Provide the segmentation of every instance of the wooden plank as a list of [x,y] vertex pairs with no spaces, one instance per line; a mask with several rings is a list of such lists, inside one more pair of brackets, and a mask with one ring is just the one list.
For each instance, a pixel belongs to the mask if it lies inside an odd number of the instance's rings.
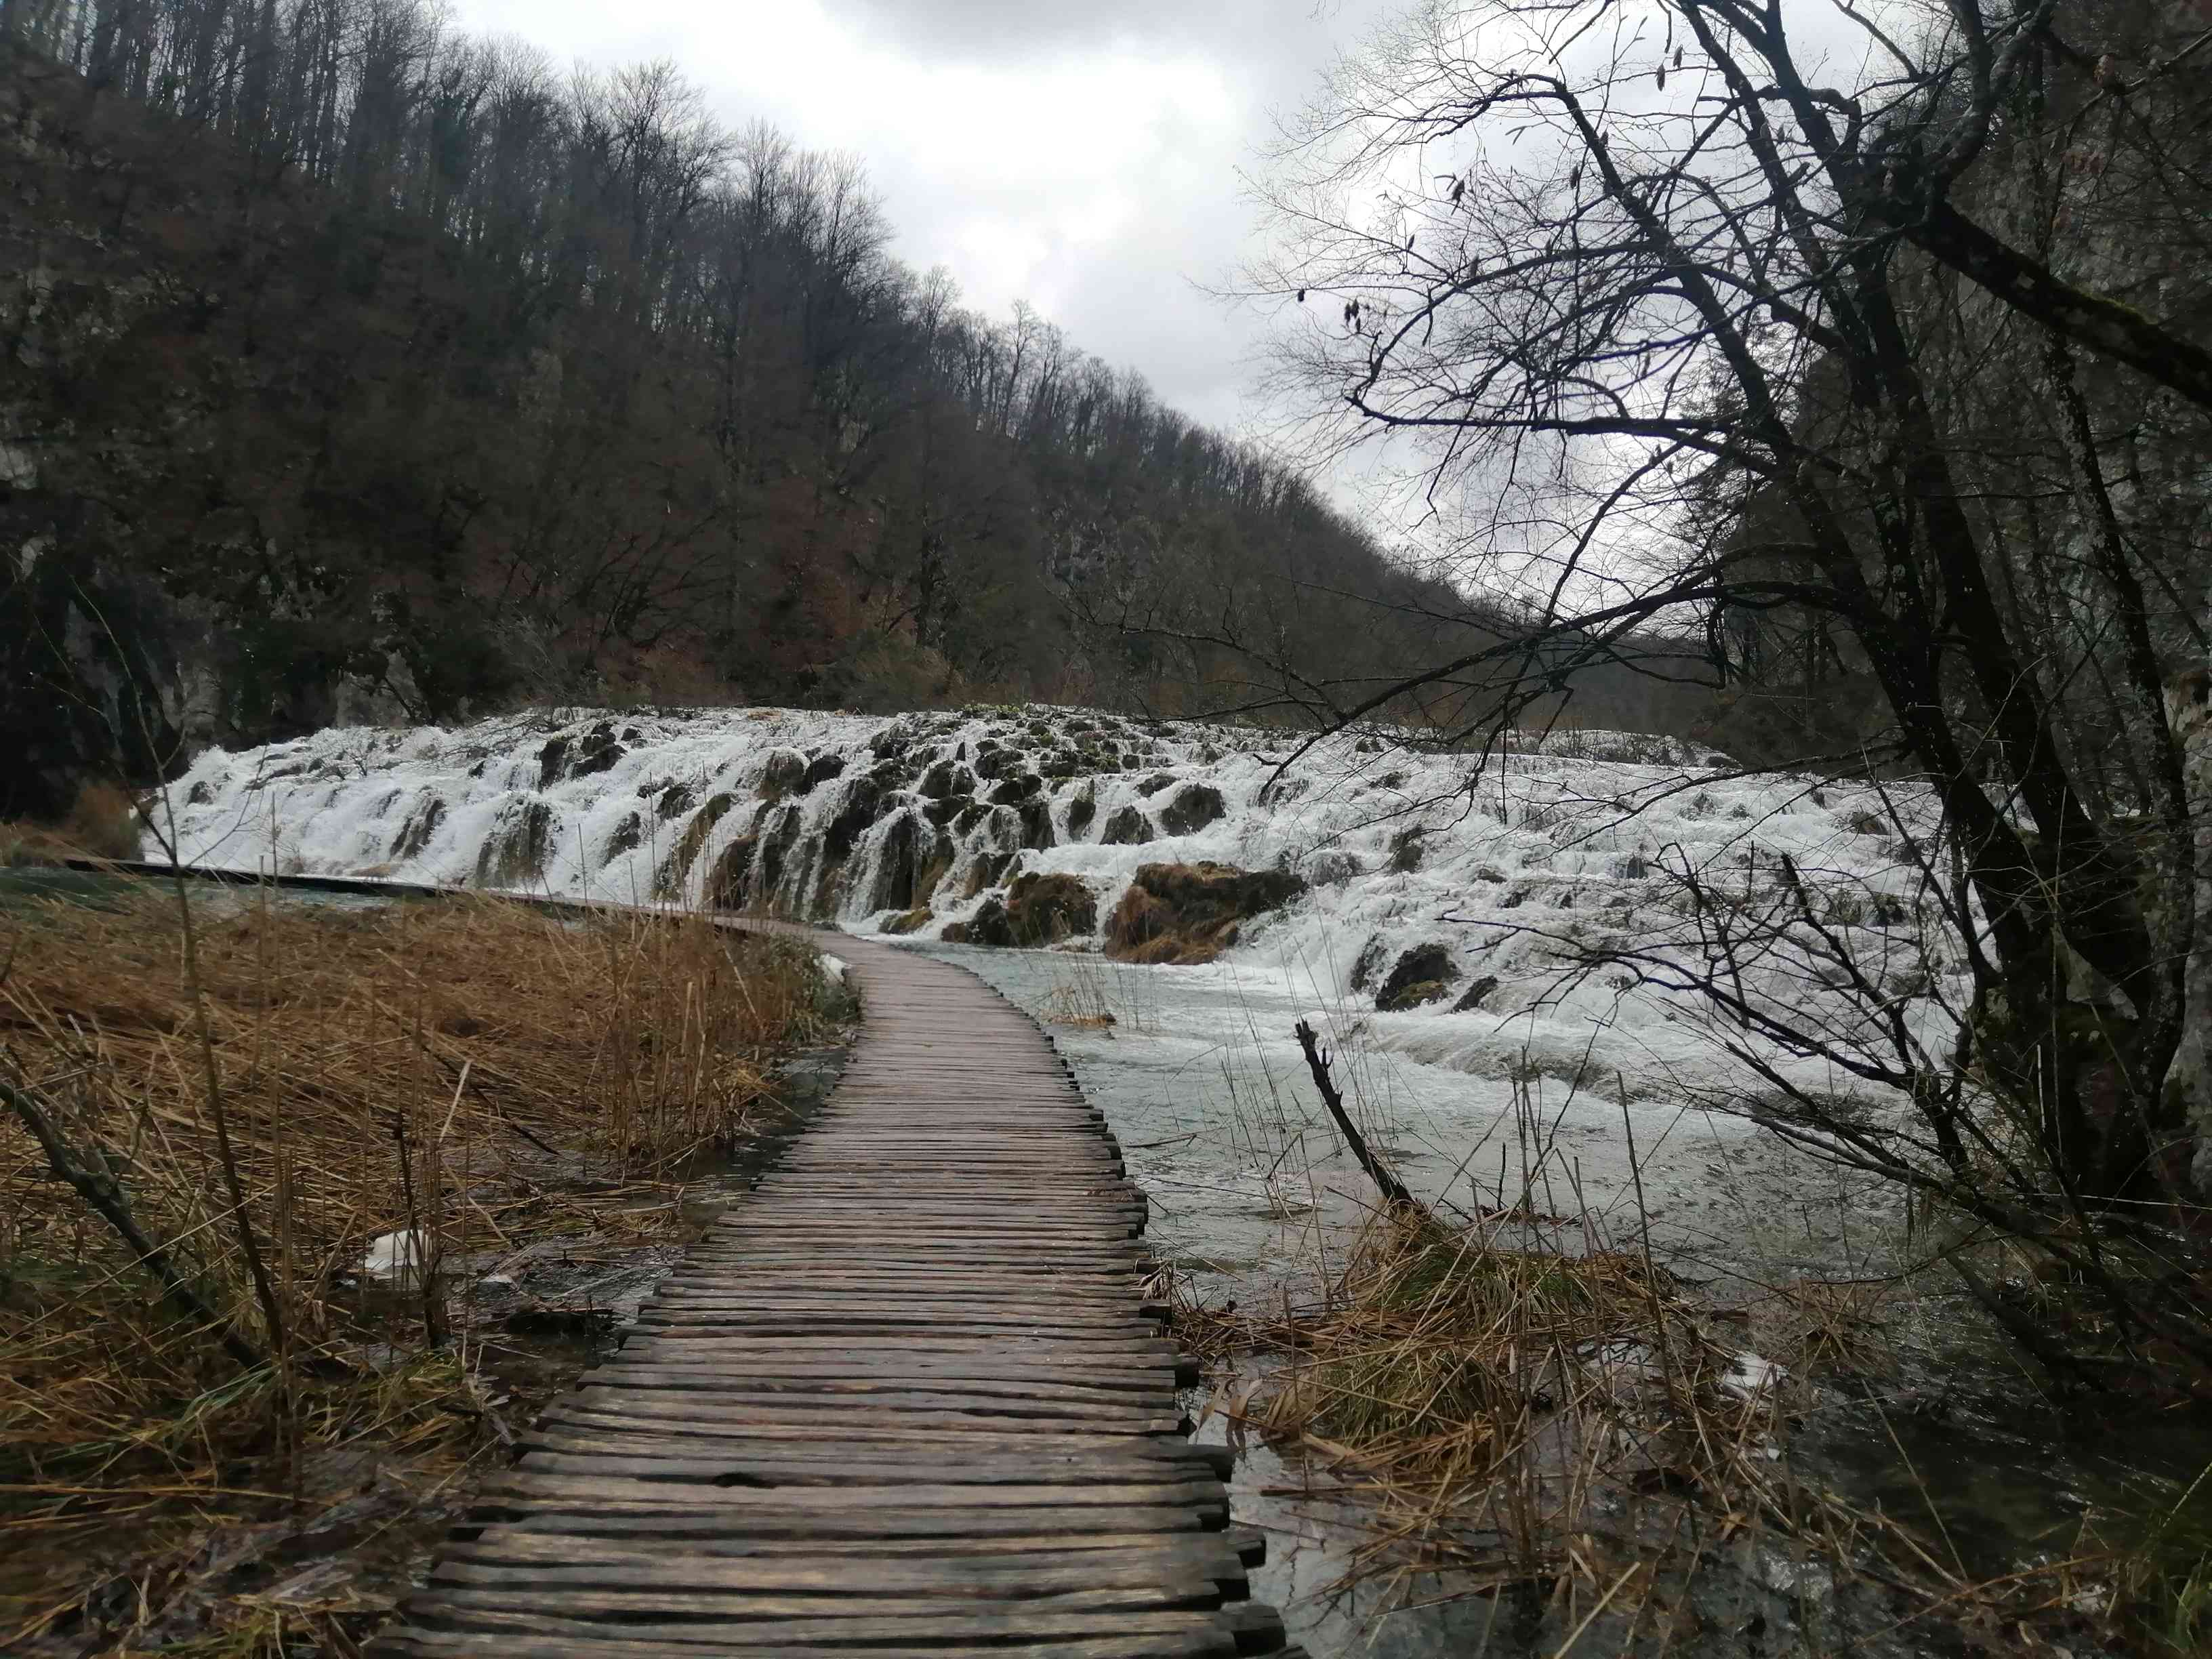
[[[1251,1565],[1234,1545],[1237,1529],[1219,1532],[1121,1533],[1085,1531],[925,1537],[850,1537],[839,1546],[838,1559],[927,1562],[937,1559],[1011,1565],[1045,1558],[1159,1558],[1199,1563],[1215,1578],[1233,1577]],[[656,1544],[629,1534],[592,1540],[522,1522],[497,1522],[484,1528],[477,1538],[453,1544],[451,1552],[505,1551],[517,1559],[573,1560],[596,1551],[635,1549],[657,1556],[669,1547],[718,1559],[809,1560],[820,1555],[819,1541],[809,1539],[724,1534]]]
[[1144,1483],[1166,1479],[1181,1485],[1198,1485],[1209,1495],[1217,1476],[1211,1466],[1195,1458],[1182,1465],[1106,1450],[1079,1457],[970,1456],[949,1470],[943,1458],[878,1446],[836,1449],[814,1447],[803,1453],[751,1448],[733,1449],[692,1437],[629,1437],[586,1431],[539,1431],[520,1437],[519,1443],[532,1455],[523,1467],[541,1469],[590,1459],[615,1459],[631,1466],[714,1467],[715,1481],[742,1474],[744,1485],[776,1488],[818,1486],[926,1484],[933,1486],[1093,1484],[1113,1480]]
[[1042,1401],[1125,1401],[1145,1407],[1148,1414],[1157,1410],[1158,1382],[1148,1378],[1123,1384],[1098,1381],[1073,1370],[1061,1381],[1048,1381],[1034,1376],[969,1376],[960,1370],[887,1361],[871,1370],[791,1367],[736,1373],[708,1347],[655,1347],[639,1358],[650,1359],[656,1371],[698,1372],[720,1378],[747,1391],[781,1395],[813,1393],[848,1395],[922,1388],[969,1395],[1000,1395]]
[[728,1598],[687,1597],[671,1592],[627,1596],[603,1590],[563,1597],[475,1589],[463,1595],[428,1590],[409,1599],[410,1620],[490,1633],[515,1629],[564,1633],[578,1644],[570,1652],[590,1652],[580,1638],[612,1620],[623,1637],[663,1640],[687,1632],[734,1650],[770,1647],[824,1650],[890,1644],[982,1644],[1016,1640],[1087,1639],[1145,1634],[1222,1633],[1218,1612],[1109,1607],[1085,1612],[1042,1612],[1018,1609],[982,1612],[920,1611],[909,1616],[838,1619],[774,1614],[756,1620],[731,1618]]
[[1064,1541],[1094,1529],[1116,1534],[1136,1530],[1150,1536],[1210,1536],[1221,1531],[1198,1510],[1178,1505],[1031,1507],[966,1509],[885,1505],[871,1511],[787,1510],[766,1504],[740,1511],[672,1500],[601,1509],[588,1503],[546,1502],[521,1507],[510,1517],[481,1522],[489,1532],[519,1529],[592,1538],[651,1537],[665,1540],[739,1536],[754,1541],[798,1540],[836,1553],[872,1548],[892,1540],[997,1542],[1045,1536]]
[[[816,1425],[763,1422],[741,1417],[726,1421],[712,1414],[713,1401],[702,1402],[681,1395],[641,1393],[634,1396],[615,1396],[613,1404],[563,1401],[548,1411],[543,1421],[547,1430],[567,1426],[653,1437],[681,1434],[711,1448],[735,1439],[765,1451],[817,1447],[822,1436]],[[926,1449],[944,1461],[1002,1454],[1046,1461],[1101,1450],[1100,1436],[1079,1425],[1059,1434],[1048,1431],[1002,1432],[979,1419],[947,1431],[918,1426],[902,1419],[844,1422],[838,1443],[864,1451],[877,1447]],[[1104,1445],[1115,1455],[1174,1462],[1196,1458],[1219,1471],[1235,1455],[1222,1448],[1197,1445],[1178,1435],[1115,1437]]]
[[785,1614],[813,1611],[842,1616],[902,1611],[928,1611],[927,1603],[1052,1600],[1066,1607],[1094,1605],[1221,1607],[1225,1597],[1218,1581],[1170,1553],[1072,1564],[1060,1557],[1033,1557],[1008,1565],[974,1559],[875,1564],[863,1575],[833,1557],[804,1560],[732,1559],[676,1549],[619,1548],[593,1545],[563,1560],[523,1560],[500,1547],[448,1551],[430,1576],[434,1585],[477,1584],[527,1591],[594,1588],[645,1592],[664,1590],[744,1598],[747,1615],[777,1611],[770,1597],[790,1597]]
[[[641,1638],[623,1627],[580,1635],[538,1633],[526,1620],[515,1621],[518,1627],[499,1628],[493,1644],[477,1632],[438,1631],[404,1626],[379,1638],[376,1650],[419,1659],[483,1659],[490,1652],[502,1659],[570,1659],[577,1654],[604,1656],[605,1659],[698,1659],[719,1640],[711,1630],[689,1626],[659,1637]],[[1225,1659],[1236,1650],[1226,1633],[1217,1628],[1050,1642],[1045,1644],[992,1643],[988,1647],[933,1643],[927,1646],[879,1645],[866,1649],[871,1659]],[[748,1647],[746,1659],[819,1659],[820,1647]]]
[[1176,1391],[1196,1368],[1159,1330],[1165,1305],[1142,1294],[1151,1265],[1136,1240],[1151,1211],[1105,1122],[1033,1024],[962,970],[866,941],[839,940],[861,988],[868,1025],[830,1098],[805,1135],[653,1292],[617,1352],[520,1437],[521,1462],[488,1480],[467,1522],[376,1652],[514,1659],[853,1654],[1052,1659],[1223,1659],[1281,1643],[1281,1622],[1242,1601],[1265,1543],[1248,1529],[1228,1532],[1227,1448],[1191,1446]]
[[674,1457],[542,1449],[532,1453],[488,1491],[510,1492],[522,1486],[538,1489],[583,1476],[611,1491],[624,1485],[706,1486],[737,1493],[773,1492],[795,1504],[846,1507],[879,1500],[915,1502],[916,1488],[946,1506],[999,1506],[1025,1504],[1190,1504],[1203,1508],[1221,1500],[1220,1486],[1208,1471],[1195,1469],[1178,1481],[1168,1469],[1100,1471],[1080,1479],[1045,1480],[1039,1470],[1008,1471],[998,1477],[975,1474],[969,1468],[873,1462],[825,1453],[818,1472],[830,1479],[806,1479],[799,1471],[703,1450]]

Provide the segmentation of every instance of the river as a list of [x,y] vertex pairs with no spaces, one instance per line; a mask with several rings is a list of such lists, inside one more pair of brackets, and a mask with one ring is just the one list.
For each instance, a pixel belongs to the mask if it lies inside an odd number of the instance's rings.
[[[1639,1243],[1638,1176],[1654,1252],[1716,1306],[1796,1278],[1860,1279],[1891,1274],[1911,1261],[1911,1240],[1895,1194],[1783,1147],[1743,1120],[1569,1086],[1545,1077],[1481,1077],[1365,1047],[1359,1019],[1290,967],[1141,968],[1088,954],[920,946],[975,971],[1046,1024],[1089,1097],[1105,1111],[1152,1205],[1151,1244],[1206,1303],[1309,1304],[1341,1262],[1377,1200],[1321,1106],[1291,1029],[1304,1017],[1329,1037],[1357,1125],[1419,1196],[1448,1211],[1483,1211],[1520,1196],[1524,1170],[1543,1160],[1534,1197],[1576,1233],[1587,1210],[1601,1241]],[[1866,1387],[1793,1384],[1774,1448],[1804,1479],[1921,1532],[1942,1570],[1972,1583],[2063,1559],[2081,1547],[2086,1525],[2115,1543],[2136,1540],[2212,1460],[2212,1431],[2198,1414],[2118,1413],[2052,1399],[1964,1299],[1924,1274],[1884,1313],[1894,1370]],[[1432,1575],[1333,1595],[1362,1535],[1363,1506],[1254,1442],[1232,1481],[1237,1520],[1269,1529],[1271,1557],[1253,1592],[1283,1608],[1295,1638],[1316,1656],[1553,1655],[1571,1632],[1553,1610],[1508,1597],[1468,1596],[1468,1583]],[[1799,1546],[1753,1531],[1717,1552],[1690,1590],[1704,1634],[1671,1650],[1693,1655],[1925,1652],[1926,1625],[1897,1625],[1906,1605]],[[1620,1620],[1597,1620],[1567,1651],[1593,1656],[1644,1647]],[[2084,1634],[2075,1655],[2102,1650]],[[1218,1416],[1200,1434],[1224,1437]]]

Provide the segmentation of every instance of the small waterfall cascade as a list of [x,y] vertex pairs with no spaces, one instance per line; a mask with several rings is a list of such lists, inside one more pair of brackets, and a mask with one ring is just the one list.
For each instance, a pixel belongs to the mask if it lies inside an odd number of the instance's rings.
[[1914,872],[1892,833],[1898,799],[1801,777],[1735,777],[1711,753],[1670,738],[1577,731],[1486,757],[1425,750],[1401,732],[1353,730],[1310,744],[1297,733],[1224,724],[1148,720],[1072,708],[1024,707],[877,717],[791,710],[568,710],[501,717],[454,729],[335,728],[252,751],[204,753],[155,806],[161,836],[188,861],[245,870],[366,875],[585,897],[771,913],[874,932],[984,945],[1098,945],[1136,884],[1164,892],[1163,870],[1256,883],[1265,893],[1218,935],[1235,960],[1256,965],[1293,958],[1323,994],[1393,996],[1423,1016],[1522,1006],[1548,961],[1543,937],[1634,937],[1680,899],[1660,867],[1686,860],[1757,883],[1778,852],[1858,891],[1850,925],[1887,928],[1911,914]]

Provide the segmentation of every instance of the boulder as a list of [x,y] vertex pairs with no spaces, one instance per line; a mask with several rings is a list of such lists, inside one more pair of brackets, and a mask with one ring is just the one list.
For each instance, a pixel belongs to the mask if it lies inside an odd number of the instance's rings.
[[1012,923],[1003,900],[996,894],[986,900],[972,917],[946,925],[940,936],[945,943],[974,945],[1006,948],[1016,944]]
[[1220,791],[1207,784],[1186,784],[1159,811],[1159,824],[1170,835],[1191,835],[1223,817],[1226,808]]
[[1350,988],[1355,992],[1364,991],[1373,982],[1374,977],[1380,969],[1385,947],[1380,936],[1370,936],[1356,957],[1350,978]]
[[616,735],[611,722],[602,720],[576,738],[561,735],[549,740],[540,750],[540,789],[546,788],[561,781],[592,775],[612,769],[628,752]]
[[1251,872],[1209,861],[1194,864],[1150,864],[1139,867],[1106,926],[1107,953],[1122,959],[1144,963],[1195,963],[1211,960],[1237,940],[1243,921],[1279,908],[1307,890],[1304,881],[1285,871]]
[[1444,999],[1464,975],[1455,962],[1449,946],[1437,943],[1419,945],[1401,953],[1377,993],[1376,1006],[1379,1012],[1403,1011]]
[[1454,1003],[1452,1012],[1460,1012],[1479,1009],[1492,993],[1496,990],[1500,981],[1496,975],[1485,975],[1477,979],[1462,996]]
[[447,814],[444,799],[425,793],[410,811],[390,845],[387,856],[395,860],[415,857],[425,850]]
[[1050,848],[1054,842],[1049,801],[1041,797],[1035,797],[1023,802],[1018,809],[1021,827],[1021,845],[1024,849],[1043,850]]
[[[949,863],[950,848],[946,838],[916,814],[903,811],[894,819],[878,846],[873,879],[865,906],[871,911],[910,909],[927,902],[928,893],[920,890],[923,872],[937,863],[941,855]],[[931,884],[943,873],[940,867]]]
[[1072,874],[1030,872],[1016,878],[1006,892],[1006,908],[1010,928],[1017,942],[1027,945],[1041,945],[1095,932],[1097,926],[1097,896],[1085,883]]
[[825,856],[840,860],[848,857],[856,844],[880,815],[884,803],[884,790],[872,775],[863,775],[848,785],[843,800],[823,830],[823,836]]
[[735,804],[734,797],[726,792],[709,797],[696,811],[654,878],[654,897],[665,900],[681,896],[691,868],[714,827]]
[[1106,845],[1138,845],[1148,842],[1155,838],[1152,824],[1145,813],[1133,805],[1120,808],[1106,821],[1101,840]]
[[842,775],[847,763],[843,757],[834,753],[823,752],[814,757],[808,763],[799,782],[799,788],[801,793],[810,792],[822,783]]
[[503,889],[532,884],[542,876],[551,851],[552,810],[550,804],[534,796],[514,802],[505,807],[479,850],[475,872],[475,885]]
[[939,760],[922,775],[917,787],[919,792],[932,801],[972,796],[975,781],[972,775],[950,760]]
[[606,861],[635,850],[643,842],[644,830],[641,816],[637,811],[631,811],[625,816],[610,836],[601,853],[602,861]]
[[978,853],[969,871],[963,897],[973,897],[997,884],[1016,856],[1011,850]]
[[796,750],[770,750],[761,766],[761,798],[765,801],[778,801],[806,781],[807,757]]

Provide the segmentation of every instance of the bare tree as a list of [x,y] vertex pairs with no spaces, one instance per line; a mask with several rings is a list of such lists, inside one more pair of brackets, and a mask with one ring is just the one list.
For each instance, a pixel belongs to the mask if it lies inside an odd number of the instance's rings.
[[[1341,70],[1284,145],[1268,191],[1282,252],[1256,286],[1305,312],[1282,350],[1281,381],[1333,408],[1337,445],[1388,433],[1419,455],[1431,499],[1462,514],[1466,556],[1455,575],[1515,597],[1519,624],[1328,711],[1340,721],[1424,692],[1466,711],[1461,738],[1509,718],[1573,668],[1658,635],[1702,641],[1714,675],[1734,678],[1768,617],[1791,615],[1878,692],[1886,729],[1860,734],[1873,761],[1926,779],[1960,864],[1954,915],[1974,988],[1955,1065],[1984,1089],[2026,1105],[2041,1161],[2075,1207],[2157,1200],[2185,1192],[2190,1123],[2160,1086],[2183,1031],[2183,975],[2193,931],[2190,805],[2160,698],[2200,569],[2109,504],[2118,401],[2083,395],[2080,374],[2142,375],[2126,398],[2198,453],[2211,431],[2188,327],[2051,275],[2057,266],[2181,270],[2196,254],[2169,240],[2127,258],[2057,244],[2006,264],[1972,214],[2019,217],[2035,158],[2079,143],[2076,114],[2125,80],[2111,52],[2072,39],[2067,8],[1955,5],[1898,35],[1846,6],[1819,32],[1737,0],[1431,0]],[[2206,143],[2200,118],[2160,120],[2137,94],[2115,131],[2147,224],[2199,187]],[[1989,461],[1992,405],[2027,394],[2051,441]],[[2148,27],[2126,44],[2161,85],[2198,45]],[[2141,758],[2119,776],[2084,723],[2091,713]],[[1800,64],[1864,64],[1835,86]],[[2111,14],[2082,7],[2081,27],[2108,29]]]

